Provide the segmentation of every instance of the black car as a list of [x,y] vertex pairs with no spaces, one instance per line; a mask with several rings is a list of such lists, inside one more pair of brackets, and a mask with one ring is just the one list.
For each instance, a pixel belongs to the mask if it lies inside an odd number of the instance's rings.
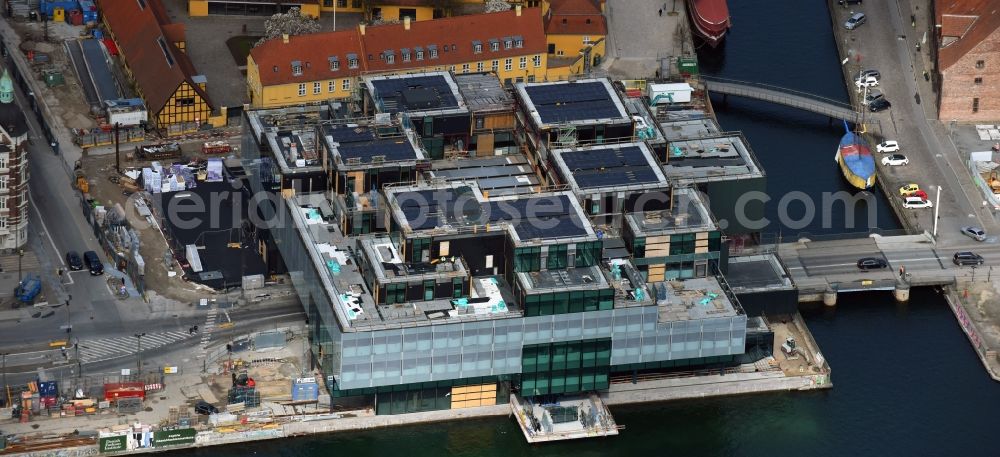
[[84,260],[89,270],[91,275],[102,275],[104,272],[104,267],[97,253],[93,251],[88,251],[84,253]]
[[211,404],[203,400],[199,400],[195,406],[195,410],[197,414],[206,415],[215,414],[219,412],[218,408]]
[[955,265],[962,266],[968,266],[983,265],[984,261],[983,257],[973,252],[964,251],[962,252],[956,252],[953,257],[953,261]]
[[857,267],[862,270],[871,270],[882,269],[886,268],[888,264],[885,259],[876,257],[868,257],[859,259],[857,263]]
[[849,5],[858,4],[858,5],[862,4],[862,0],[838,0],[837,4],[842,5]]
[[66,260],[68,268],[73,271],[78,271],[83,269],[84,267],[83,261],[79,254],[75,251],[69,251],[66,255]]
[[879,112],[887,109],[891,107],[891,103],[884,98],[880,98],[872,101],[868,106],[871,112]]

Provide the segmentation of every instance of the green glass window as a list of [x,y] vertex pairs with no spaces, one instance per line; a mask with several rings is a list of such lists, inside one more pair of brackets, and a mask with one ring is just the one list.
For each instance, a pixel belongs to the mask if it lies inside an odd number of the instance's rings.
[[555,245],[549,247],[548,250],[547,264],[546,265],[547,269],[563,269],[567,267],[567,259],[568,245]]
[[462,278],[453,278],[453,298],[460,298],[464,295],[464,291],[463,280]]
[[632,244],[632,252],[634,258],[645,258],[645,246],[646,238],[636,238]]
[[425,301],[433,300],[435,295],[435,280],[427,280],[423,282],[424,297],[423,297]]
[[553,298],[552,310],[553,314],[565,314],[570,312],[569,305],[570,305],[568,292],[557,292],[552,294]]
[[596,265],[600,261],[601,253],[601,249],[602,245],[600,241],[594,242],[576,243],[576,250],[575,267],[583,267]]
[[711,231],[713,232],[709,232],[708,239],[708,246],[710,251],[721,251],[721,232],[715,231]]
[[599,310],[608,310],[613,308],[614,296],[614,289],[603,289],[599,291]]
[[532,272],[540,270],[541,262],[541,247],[528,247],[526,248],[517,248],[514,252],[514,266],[515,272]]
[[406,303],[406,284],[388,284],[386,287],[386,299],[385,303],[387,304]]
[[672,235],[670,242],[670,255],[692,254],[695,250],[695,234],[679,234],[677,235]]
[[539,315],[539,295],[529,295],[525,297],[524,311],[526,316],[530,317]]

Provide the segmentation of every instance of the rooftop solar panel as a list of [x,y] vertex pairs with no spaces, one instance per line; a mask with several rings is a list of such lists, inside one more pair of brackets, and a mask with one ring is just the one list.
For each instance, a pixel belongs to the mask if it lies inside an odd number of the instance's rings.
[[624,116],[619,109],[607,87],[601,82],[590,81],[573,83],[533,85],[525,86],[525,90],[539,115],[543,123],[552,123],[599,119],[620,118]]
[[569,178],[575,181],[578,187],[586,189],[591,188],[655,183],[661,180],[649,162],[644,151],[638,146],[627,147],[594,149],[577,151],[564,151],[559,154],[570,174]]
[[404,137],[403,139],[374,141],[365,143],[352,143],[342,144],[338,149],[343,160],[355,158],[360,159],[362,163],[372,163],[372,157],[379,156],[384,156],[384,161],[400,161],[417,159],[416,151]]
[[[455,108],[459,106],[458,101],[446,79],[443,75],[426,75],[400,78],[375,79],[371,81],[376,90],[377,94],[385,103],[387,110],[392,112]],[[389,109],[393,106],[397,109]]]

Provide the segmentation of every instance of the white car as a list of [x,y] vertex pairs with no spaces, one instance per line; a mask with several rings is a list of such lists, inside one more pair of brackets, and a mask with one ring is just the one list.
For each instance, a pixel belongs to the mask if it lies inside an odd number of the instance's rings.
[[905,155],[899,154],[889,154],[891,155],[884,156],[881,161],[882,165],[887,166],[897,166],[908,165],[908,159]]
[[930,208],[934,205],[928,200],[920,197],[906,197],[903,204],[903,208],[911,209]]
[[872,75],[868,75],[858,79],[855,82],[856,86],[860,88],[863,87],[875,87],[879,85],[879,81],[878,78]]
[[881,143],[877,145],[877,151],[880,153],[888,153],[899,152],[900,148],[897,141],[892,140],[888,140]]

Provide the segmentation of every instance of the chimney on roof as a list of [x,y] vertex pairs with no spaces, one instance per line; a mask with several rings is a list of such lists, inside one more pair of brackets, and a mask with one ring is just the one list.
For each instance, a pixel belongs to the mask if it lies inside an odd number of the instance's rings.
[[410,30],[411,24],[411,18],[408,16],[404,16],[403,21],[404,29],[406,30]]
[[515,8],[516,16],[520,17],[522,12],[522,6],[519,4],[515,6]]
[[360,35],[364,36],[365,34],[366,25],[364,23],[360,23],[359,26],[359,31]]
[[282,39],[284,44],[288,44],[290,40],[289,34],[285,33],[282,34]]

